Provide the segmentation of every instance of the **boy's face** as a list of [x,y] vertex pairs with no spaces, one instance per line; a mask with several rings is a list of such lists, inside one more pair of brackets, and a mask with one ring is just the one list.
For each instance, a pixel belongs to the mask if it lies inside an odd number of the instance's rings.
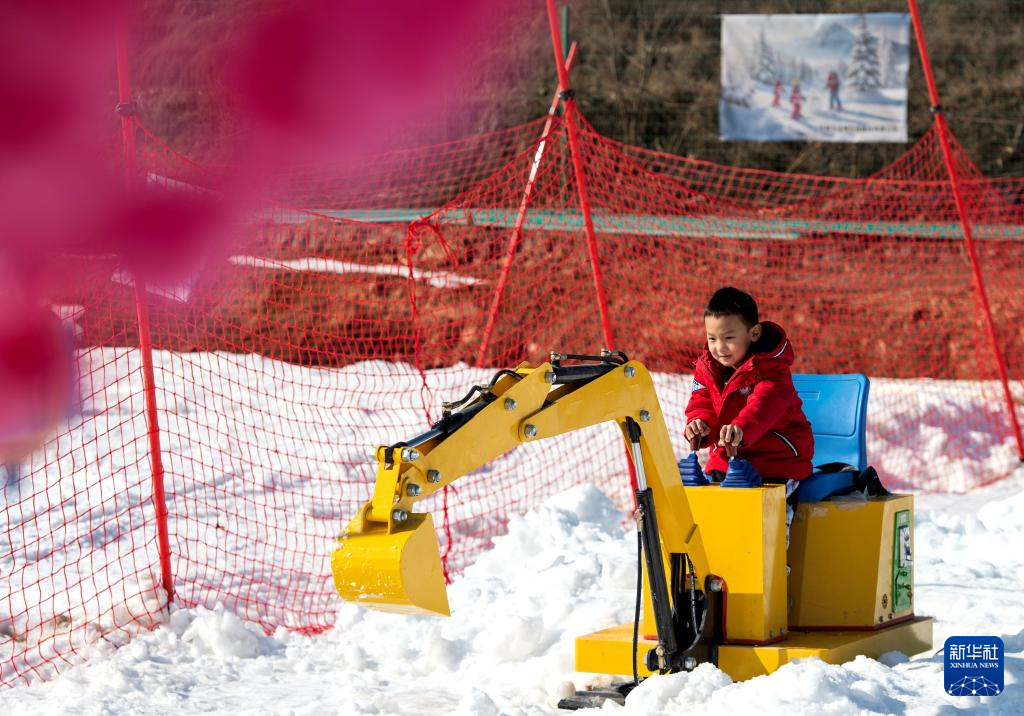
[[734,367],[743,361],[753,343],[760,338],[762,329],[760,323],[748,328],[740,316],[736,315],[727,315],[722,317],[710,316],[705,317],[705,323],[708,345],[711,355],[722,365],[728,367]]

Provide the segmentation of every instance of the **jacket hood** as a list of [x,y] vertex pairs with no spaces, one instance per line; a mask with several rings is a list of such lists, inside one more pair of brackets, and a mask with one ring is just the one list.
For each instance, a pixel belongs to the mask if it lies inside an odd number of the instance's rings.
[[776,323],[766,321],[761,323],[762,327],[762,336],[751,346],[749,360],[753,362],[760,362],[766,360],[780,360],[787,366],[791,366],[795,359],[795,354],[784,330]]
[[[775,323],[767,321],[761,322],[762,334],[758,340],[752,344],[747,357],[737,366],[736,370],[743,370],[745,366],[753,364],[762,365],[767,362],[774,361],[781,361],[787,368],[791,366],[795,359],[795,354],[783,328]],[[720,374],[722,367],[712,356],[706,342],[703,351],[697,362],[704,362],[714,375]]]

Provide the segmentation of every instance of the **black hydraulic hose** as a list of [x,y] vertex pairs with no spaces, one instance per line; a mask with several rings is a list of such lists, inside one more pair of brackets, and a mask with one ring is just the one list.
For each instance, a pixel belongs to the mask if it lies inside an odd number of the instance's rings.
[[576,360],[607,363],[613,363],[617,365],[621,365],[628,362],[628,358],[623,351],[616,351],[601,355],[576,354],[566,353],[564,354],[552,353],[552,364],[556,365],[563,360]]
[[633,630],[632,653],[633,680],[635,685],[639,685],[638,669],[637,664],[639,620],[640,620],[643,571],[642,538],[639,528],[637,534],[637,578],[635,608]]
[[442,402],[442,408],[445,411],[450,411],[468,402],[476,393],[485,391],[482,386],[474,385],[469,390],[466,395],[457,401],[449,402]]
[[523,376],[520,374],[508,369],[502,369],[495,373],[490,382],[485,386],[475,385],[470,388],[466,395],[457,401],[441,403],[444,411],[451,411],[465,404],[471,400],[476,393],[484,394],[491,391],[501,377],[506,375],[521,381]]
[[512,370],[508,369],[503,369],[495,373],[487,387],[489,389],[493,389],[501,377],[506,375],[520,381],[523,377],[523,375]]
[[588,382],[594,379],[602,376],[614,369],[617,364],[611,363],[596,363],[594,364],[589,364],[555,367],[553,371],[555,375],[554,384],[559,385],[569,384],[581,382]]
[[693,632],[698,638],[701,632],[700,627],[697,621],[696,606],[695,567],[687,552],[685,556],[690,575],[690,587],[689,591],[691,612],[691,616]]

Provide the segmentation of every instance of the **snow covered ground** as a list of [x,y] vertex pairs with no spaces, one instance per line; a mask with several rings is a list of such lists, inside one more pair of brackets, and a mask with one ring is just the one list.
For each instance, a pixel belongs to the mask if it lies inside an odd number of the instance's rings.
[[[313,638],[281,630],[269,635],[224,609],[176,610],[164,625],[136,636],[118,650],[98,641],[86,662],[49,681],[0,690],[0,714],[60,714],[267,713],[280,714],[551,714],[564,691],[592,682],[593,676],[573,673],[573,640],[577,635],[632,619],[636,535],[623,529],[623,515],[611,500],[592,486],[576,486],[546,501],[539,509],[511,521],[508,532],[449,589],[452,619],[416,618],[379,614],[339,603],[335,629]],[[1007,480],[967,495],[918,495],[916,531],[916,608],[936,618],[935,653],[831,666],[812,661],[790,664],[772,675],[736,685],[714,667],[702,666],[692,674],[651,679],[630,696],[625,710],[638,715],[687,711],[793,713],[931,713],[974,706],[1008,714],[1024,709],[1024,467]],[[924,381],[874,381],[871,405],[889,406],[874,413],[888,428],[869,437],[872,458],[917,441],[921,459],[942,461],[943,470],[968,474],[972,465],[987,459],[1004,464],[1013,449],[1006,441],[976,433],[977,452],[950,451],[939,431],[987,408],[964,399],[962,391]],[[261,420],[223,412],[249,408],[229,395],[222,404],[200,384],[190,384],[196,400],[164,410],[212,428],[218,420],[240,421],[272,452],[273,438],[288,429],[268,395],[288,402],[299,368],[248,357],[156,355],[159,370],[167,381],[175,360],[187,360],[220,375],[234,365],[240,386],[259,379],[263,397]],[[954,699],[943,694],[941,645],[950,635],[998,635],[1006,645],[1006,691],[998,697]],[[676,395],[664,405],[670,421],[676,418],[687,377],[656,375],[660,395]],[[401,405],[386,423],[368,412],[365,419],[394,431],[396,422],[422,423],[419,406]],[[463,385],[471,368],[459,367],[429,374],[433,387]],[[123,397],[137,390],[126,380],[111,385],[107,403],[136,414]],[[413,369],[393,365],[388,383],[417,386]],[[95,476],[122,475],[141,468],[131,463],[99,465]],[[97,451],[90,461],[112,454],[104,442],[116,436],[75,440]],[[325,504],[305,516],[327,515],[328,529],[339,529],[344,520]],[[310,454],[295,472],[309,474],[331,467]],[[58,508],[65,485],[56,480],[46,486]],[[119,375],[134,373],[115,361],[132,359],[122,351],[108,365]],[[168,402],[192,395],[178,386],[167,386]],[[199,445],[180,456],[203,464]],[[104,490],[91,472],[83,479],[92,491]],[[155,599],[153,586],[140,585],[141,600]],[[366,378],[370,365],[341,368]],[[323,394],[321,406],[336,406],[333,396]],[[280,464],[272,488],[282,489]],[[39,553],[39,570],[53,556]],[[264,433],[263,421],[279,431]],[[325,451],[338,437],[326,436]],[[322,384],[306,375],[305,384]]]
[[[447,619],[377,614],[349,604],[340,607],[336,629],[316,638],[279,631],[269,636],[222,610],[175,611],[167,624],[50,681],[0,692],[0,711],[13,714],[173,714],[198,713],[273,714],[550,714],[562,694],[595,678],[572,672],[573,636],[631,619],[636,538],[622,529],[618,509],[595,488],[580,485],[512,523],[509,534],[448,589],[454,617]],[[945,713],[957,708],[1015,714],[1024,710],[1024,560],[1019,548],[1024,538],[1024,469],[1002,483],[966,497],[928,496],[917,499],[917,611],[935,616],[935,652],[912,657],[890,654],[881,662],[865,658],[838,667],[811,660],[788,664],[772,675],[737,684],[708,664],[691,673],[649,679],[628,697],[624,713],[649,715],[692,712],[784,714],[803,713]],[[942,642],[950,635],[999,635],[1006,644],[1006,691],[995,697],[948,697],[943,690]]]

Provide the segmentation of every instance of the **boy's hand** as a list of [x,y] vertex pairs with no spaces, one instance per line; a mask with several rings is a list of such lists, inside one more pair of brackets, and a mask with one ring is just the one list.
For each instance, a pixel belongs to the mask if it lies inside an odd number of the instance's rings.
[[743,430],[738,426],[730,424],[722,426],[720,433],[720,437],[719,444],[725,447],[731,446],[735,448],[739,447],[743,438]]
[[685,427],[684,432],[684,436],[687,441],[692,443],[705,436],[709,435],[711,431],[709,426],[702,420],[697,419],[688,423]]

